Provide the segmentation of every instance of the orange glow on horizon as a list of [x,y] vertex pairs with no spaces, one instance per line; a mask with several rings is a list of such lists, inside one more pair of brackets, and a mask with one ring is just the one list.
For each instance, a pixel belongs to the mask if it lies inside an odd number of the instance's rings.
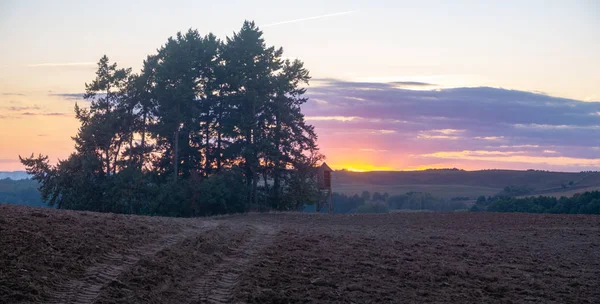
[[347,164],[333,164],[331,167],[335,170],[347,170],[353,172],[359,172],[380,171],[388,171],[395,170],[394,168],[387,166],[379,166],[367,163],[351,163]]
[[380,166],[370,165],[366,165],[356,166],[357,167],[351,166],[341,166],[340,170],[346,170],[352,172],[360,172],[383,171],[421,171],[433,169],[448,169],[448,166],[434,166],[436,165],[431,166],[427,165],[412,167],[413,166],[400,169],[386,166]]

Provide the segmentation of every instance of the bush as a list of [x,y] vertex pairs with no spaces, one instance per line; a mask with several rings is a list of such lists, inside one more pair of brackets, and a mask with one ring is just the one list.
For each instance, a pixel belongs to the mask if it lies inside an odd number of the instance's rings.
[[381,203],[368,203],[358,207],[356,210],[356,213],[388,213],[389,211],[387,204]]
[[334,211],[336,213],[350,213],[355,212],[358,207],[365,204],[365,201],[363,197],[356,195],[350,196],[343,194],[333,193]]
[[246,198],[246,189],[244,177],[241,170],[225,170],[202,181],[193,195],[194,205],[194,209],[191,213],[197,216],[233,213],[239,213],[247,211],[244,203]]
[[526,195],[531,193],[536,189],[526,186],[520,186],[512,185],[510,186],[506,186],[503,190],[503,191],[497,194],[498,197],[509,196],[507,197]]

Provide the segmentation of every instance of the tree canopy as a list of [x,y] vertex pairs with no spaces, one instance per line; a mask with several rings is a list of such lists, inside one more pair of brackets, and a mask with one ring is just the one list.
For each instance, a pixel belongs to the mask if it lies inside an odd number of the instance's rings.
[[153,54],[147,57],[140,72],[134,74],[130,68],[121,68],[104,55],[99,61],[95,79],[85,85],[88,106],[75,105],[75,114],[81,125],[75,138],[75,151],[66,159],[52,166],[45,155],[20,158],[29,173],[39,182],[42,199],[50,205],[60,208],[126,213],[194,216],[267,209],[290,210],[321,199],[314,177],[315,167],[323,158],[318,149],[314,128],[305,122],[300,106],[307,101],[304,86],[310,81],[309,73],[301,61],[283,59],[283,49],[267,46],[261,30],[252,22],[246,21],[240,30],[223,41],[212,34],[202,35],[195,29],[173,36]]

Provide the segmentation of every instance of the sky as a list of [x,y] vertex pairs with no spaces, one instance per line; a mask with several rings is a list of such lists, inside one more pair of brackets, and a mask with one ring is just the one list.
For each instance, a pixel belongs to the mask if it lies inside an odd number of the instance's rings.
[[301,59],[313,78],[308,90],[310,100],[303,108],[307,120],[315,125],[322,153],[333,168],[357,170],[412,170],[455,167],[470,170],[498,168],[567,171],[600,170],[600,1],[394,1],[390,0],[350,1],[109,1],[0,1],[0,171],[22,170],[17,155],[48,154],[53,160],[66,158],[73,150],[72,136],[77,132],[78,124],[73,115],[73,107],[84,90],[84,84],[94,79],[95,63],[104,53],[121,66],[140,70],[144,57],[153,53],[173,34],[192,28],[224,38],[240,28],[244,20],[254,20],[263,31],[267,44],[284,47],[284,57]]

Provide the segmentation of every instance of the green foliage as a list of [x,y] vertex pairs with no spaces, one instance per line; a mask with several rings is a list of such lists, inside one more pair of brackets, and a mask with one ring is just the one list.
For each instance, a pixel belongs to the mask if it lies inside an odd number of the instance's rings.
[[371,199],[371,195],[369,191],[364,190],[361,195],[361,198],[366,201],[369,201]]
[[388,205],[384,203],[378,202],[374,202],[372,203],[368,203],[360,206],[356,209],[356,213],[388,213],[389,211]]
[[410,192],[403,195],[388,196],[387,193],[381,194],[377,192],[373,193],[372,201],[366,199],[368,191],[363,191],[363,195],[349,195],[337,193],[333,193],[334,209],[334,213],[376,213],[389,212],[389,210],[417,210],[446,211],[466,210],[468,206],[462,201],[448,201],[433,197],[430,193],[414,192]]
[[443,199],[432,196],[430,193],[418,192],[409,192],[403,195],[397,195],[389,197],[387,201],[391,209],[425,210],[438,211],[451,211],[467,209],[466,205],[463,201],[457,200],[453,200],[447,201]]
[[38,183],[42,198],[48,205],[60,208],[124,213],[179,216],[195,216],[269,209],[292,210],[323,200],[315,181],[315,167],[324,157],[318,153],[314,128],[305,122],[300,106],[307,101],[303,87],[311,78],[300,60],[283,60],[283,49],[267,46],[258,27],[252,22],[245,21],[240,31],[220,42],[213,34],[202,36],[195,30],[177,34],[146,59],[139,74],[119,67],[104,55],[99,61],[95,79],[86,85],[85,97],[90,103],[89,109],[75,106],[76,117],[82,125],[74,138],[76,152],[52,167],[45,156],[21,158],[28,171]]
[[333,193],[332,198],[335,206],[334,211],[336,213],[351,213],[355,212],[358,207],[365,204],[365,200],[363,197],[356,195],[350,196],[343,194],[337,193]]
[[389,194],[387,193],[382,194],[378,192],[374,192],[372,196],[372,200],[376,202],[382,202],[386,201],[389,196]]
[[595,191],[579,194],[569,198],[565,197],[558,199],[554,197],[547,197],[543,196],[522,198],[497,198],[484,204],[477,204],[472,207],[471,211],[509,212],[544,213],[582,214],[600,214],[600,191]]
[[527,186],[523,186],[511,185],[512,186],[507,186],[503,189],[504,190],[495,196],[502,197],[509,196],[507,197],[526,195],[532,193],[535,189],[532,188]]
[[192,213],[197,216],[202,215],[209,215],[229,213],[241,213],[247,211],[248,206],[244,203],[246,190],[245,180],[242,171],[237,168],[230,170],[224,170],[201,181],[193,195],[195,205],[195,209]]

